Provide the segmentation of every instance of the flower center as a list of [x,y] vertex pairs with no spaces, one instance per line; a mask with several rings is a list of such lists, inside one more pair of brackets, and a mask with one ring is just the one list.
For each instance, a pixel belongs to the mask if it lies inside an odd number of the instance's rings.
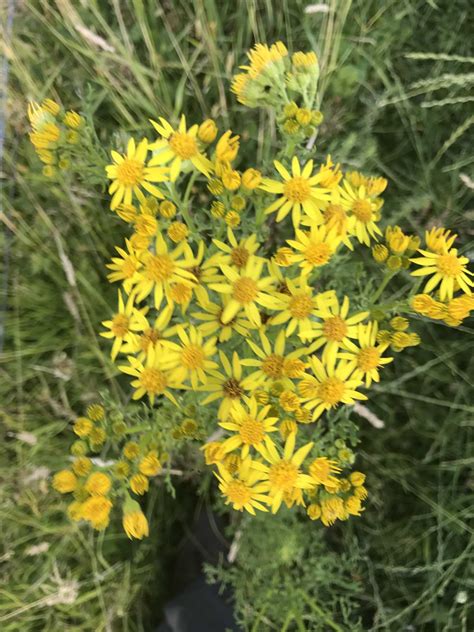
[[229,378],[223,385],[223,391],[225,396],[234,399],[239,398],[243,395],[243,390],[240,385],[239,381],[234,378]]
[[347,333],[347,326],[344,320],[339,316],[334,316],[325,320],[323,327],[323,333],[327,339],[332,341],[341,342]]
[[248,277],[242,277],[236,281],[233,286],[233,298],[240,303],[244,304],[253,302],[256,297],[258,293],[258,289],[257,284],[254,280]]
[[241,481],[237,480],[233,480],[227,484],[225,492],[227,496],[231,502],[237,505],[243,506],[248,503],[251,499],[251,490]]
[[147,278],[152,281],[157,282],[162,282],[168,280],[173,274],[175,266],[173,260],[167,255],[150,255],[147,260],[145,265]]
[[310,198],[311,194],[311,188],[309,183],[307,179],[298,176],[290,179],[284,185],[283,193],[286,198],[290,201],[295,203],[299,202],[303,202]]
[[318,385],[318,395],[322,402],[329,405],[333,406],[340,402],[344,394],[345,388],[344,382],[339,379],[335,377],[330,377]]
[[184,304],[190,300],[192,296],[192,288],[182,283],[176,283],[170,290],[169,295],[170,299],[174,302],[180,305]]
[[137,264],[131,259],[128,259],[123,261],[123,263],[121,267],[121,272],[125,279],[126,278],[132,278],[138,268]]
[[128,333],[129,322],[129,318],[124,314],[116,314],[113,318],[112,323],[111,330],[115,337],[123,337]]
[[140,382],[142,386],[148,393],[155,394],[160,394],[164,392],[167,386],[167,382],[166,377],[161,371],[152,367],[148,367],[143,370],[140,377]]
[[358,220],[364,223],[370,222],[372,218],[372,207],[370,201],[366,200],[356,200],[353,204],[352,211]]
[[289,461],[283,460],[273,465],[272,465],[269,471],[269,480],[271,485],[284,492],[289,492],[294,488],[298,475],[298,469],[296,465]]
[[289,310],[292,317],[298,319],[302,319],[306,318],[310,315],[313,308],[313,303],[311,297],[306,294],[301,294],[297,295],[294,295],[290,301],[289,306]]
[[248,250],[245,247],[239,246],[232,250],[231,255],[231,259],[233,264],[240,268],[245,266],[249,258],[250,254]]
[[140,337],[140,346],[142,350],[146,352],[150,346],[154,346],[160,338],[160,333],[156,329],[150,328],[144,331]]
[[191,344],[184,348],[181,354],[181,360],[184,366],[189,369],[194,370],[203,367],[204,363],[205,355],[202,348],[199,345]]
[[262,363],[261,369],[265,374],[274,379],[278,379],[283,376],[283,372],[284,358],[281,356],[275,354],[271,354],[264,359]]
[[263,423],[248,416],[242,423],[240,427],[239,433],[243,443],[254,446],[262,442],[264,438],[265,434]]
[[175,132],[170,138],[169,143],[171,148],[177,156],[184,160],[189,159],[194,156],[198,153],[198,149],[196,141],[192,136],[186,133]]
[[375,368],[379,365],[380,357],[380,352],[374,347],[368,347],[361,350],[358,355],[357,362],[358,367],[363,371],[369,371]]
[[329,246],[325,243],[320,243],[310,242],[304,253],[306,260],[310,263],[315,266],[320,266],[326,264],[329,260],[331,256],[331,250]]
[[462,265],[457,257],[453,254],[447,254],[439,256],[437,263],[437,267],[440,273],[446,276],[451,277],[455,277],[462,272]]
[[117,179],[121,185],[128,187],[136,185],[142,180],[143,174],[143,163],[133,159],[125,158],[117,167]]

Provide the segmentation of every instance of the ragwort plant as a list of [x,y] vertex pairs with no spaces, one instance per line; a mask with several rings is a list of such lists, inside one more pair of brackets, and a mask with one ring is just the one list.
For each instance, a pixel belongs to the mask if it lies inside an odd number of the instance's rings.
[[258,44],[248,53],[248,62],[233,79],[232,89],[241,105],[272,110],[279,133],[273,164],[242,165],[238,158],[242,138],[231,130],[220,130],[213,119],[190,125],[183,114],[176,125],[161,117],[151,121],[150,138],[129,139],[124,151],[111,150],[112,163],[107,166],[90,124],[77,112],[67,112],[52,100],[30,105],[31,138],[47,176],[53,179],[61,172],[108,183],[111,211],[129,226],[130,233],[107,265],[109,282],[119,284],[117,309],[103,324],[102,336],[111,341],[111,357],[120,372],[131,378],[132,400],[143,400],[157,414],[135,417],[100,404],[93,405],[73,425],[72,466],[55,474],[53,485],[57,491],[73,495],[68,511],[71,520],[86,520],[98,531],[106,528],[114,505],[122,509],[124,530],[131,539],[149,535],[149,525],[138,501],[149,489],[150,478],[170,471],[184,441],[198,446],[207,465],[213,468],[223,500],[236,511],[277,513],[283,504],[326,526],[362,514],[367,493],[364,474],[354,469],[357,429],[348,419],[349,408],[367,399],[371,385],[380,381],[384,368],[403,349],[421,343],[418,334],[410,329],[410,316],[421,315],[457,327],[474,308],[468,260],[454,248],[456,236],[440,225],[425,233],[424,241],[396,226],[383,226],[383,195],[387,179],[344,169],[329,156],[320,157],[315,143],[323,116],[317,108],[319,66],[315,52],[289,54],[282,41],[272,45]]

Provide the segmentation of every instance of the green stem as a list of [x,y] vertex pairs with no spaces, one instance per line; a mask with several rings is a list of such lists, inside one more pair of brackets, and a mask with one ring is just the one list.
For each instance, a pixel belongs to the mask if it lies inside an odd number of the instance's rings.
[[381,295],[388,284],[390,280],[391,280],[395,273],[391,271],[387,271],[379,287],[374,294],[371,299],[371,305],[373,306],[378,299]]

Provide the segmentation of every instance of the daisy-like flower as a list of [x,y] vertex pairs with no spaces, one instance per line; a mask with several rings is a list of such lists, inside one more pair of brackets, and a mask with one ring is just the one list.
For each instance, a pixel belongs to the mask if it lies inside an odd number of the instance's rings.
[[424,292],[428,293],[434,290],[439,286],[439,292],[441,300],[453,299],[454,291],[458,285],[466,294],[471,295],[474,282],[469,277],[474,275],[468,270],[466,266],[469,262],[469,258],[462,256],[458,256],[458,250],[453,248],[449,250],[445,249],[440,253],[436,253],[423,250],[417,250],[424,256],[410,259],[410,261],[421,266],[420,268],[410,273],[413,276],[424,276],[433,275],[427,282],[424,288]]
[[271,510],[273,514],[277,512],[285,496],[293,495],[298,489],[312,489],[315,485],[311,477],[301,471],[301,465],[313,447],[313,442],[308,443],[301,447],[295,452],[295,441],[296,433],[290,433],[285,443],[283,455],[279,454],[274,444],[268,437],[265,441],[265,445],[259,447],[258,451],[269,465],[256,461],[254,465],[255,469],[261,470],[267,477],[264,482],[266,483],[271,503]]
[[336,229],[330,229],[325,225],[318,226],[316,222],[312,221],[308,232],[298,229],[295,230],[295,240],[287,240],[287,243],[298,252],[292,255],[292,261],[299,264],[303,275],[308,275],[317,267],[323,266],[327,264],[336,251],[341,241]]
[[339,358],[347,360],[352,368],[352,376],[356,379],[364,379],[366,388],[371,386],[372,382],[380,382],[379,368],[393,361],[392,357],[383,357],[383,353],[389,345],[377,343],[378,325],[376,322],[371,322],[366,325],[360,323],[358,330],[358,338],[359,348],[355,351],[344,351],[338,354]]
[[330,485],[334,486],[338,484],[339,481],[335,475],[339,474],[341,472],[341,468],[337,465],[336,461],[330,460],[325,457],[318,457],[310,465],[308,469],[309,474],[317,486],[318,485]]
[[169,360],[170,372],[170,379],[175,382],[182,383],[189,380],[193,389],[196,389],[200,383],[206,383],[208,374],[210,370],[218,368],[218,364],[210,359],[216,354],[216,338],[210,338],[204,342],[202,333],[195,327],[191,325],[187,332],[183,326],[177,326],[176,331],[181,343],[180,345],[170,341],[167,343],[162,352],[165,359]]
[[326,292],[319,294],[315,294],[310,286],[309,286],[305,277],[302,276],[294,280],[286,279],[286,291],[278,293],[278,305],[274,308],[281,313],[272,317],[268,324],[271,325],[279,325],[288,323],[285,331],[287,336],[291,336],[298,327],[299,332],[307,332],[311,330],[312,322],[311,317],[317,315],[318,310],[322,304],[332,304],[335,300],[335,295],[333,291]]
[[262,503],[268,504],[268,496],[264,493],[268,487],[260,482],[265,475],[260,471],[253,468],[253,461],[249,458],[242,461],[235,475],[232,475],[223,463],[217,463],[218,473],[214,473],[219,481],[219,488],[225,499],[225,504],[231,504],[233,508],[238,511],[247,510],[250,514],[255,515],[255,509],[262,511],[269,511]]
[[238,401],[234,402],[230,410],[230,419],[218,422],[220,426],[234,434],[222,443],[222,448],[225,453],[231,452],[241,447],[241,458],[244,459],[249,455],[250,448],[257,449],[263,445],[263,441],[267,437],[268,433],[274,432],[278,430],[275,424],[280,420],[276,417],[269,417],[270,405],[263,406],[260,410],[255,397],[244,397],[243,404]]
[[205,385],[199,387],[199,391],[205,391],[211,393],[200,403],[204,406],[219,399],[222,399],[219,407],[218,414],[219,419],[228,419],[232,405],[242,399],[245,393],[242,383],[242,366],[237,353],[233,352],[232,365],[223,352],[219,349],[219,358],[225,373],[212,370]]
[[181,255],[185,252],[185,242],[179,244],[173,251],[169,252],[168,247],[162,235],[158,233],[155,242],[155,252],[146,251],[140,254],[140,259],[143,264],[137,275],[134,290],[138,301],[144,300],[153,291],[155,306],[159,310],[164,296],[168,297],[172,284],[180,283],[191,288],[196,282],[195,276],[188,270],[193,266],[194,260],[187,255],[180,259]]
[[114,361],[118,354],[121,350],[126,340],[128,333],[140,330],[147,322],[142,310],[135,309],[133,294],[129,297],[125,305],[121,292],[119,290],[118,295],[118,311],[113,315],[112,319],[103,321],[102,325],[110,331],[100,333],[101,336],[108,339],[114,339],[111,351],[111,357]]
[[377,240],[377,235],[383,235],[376,222],[378,219],[380,205],[369,195],[365,186],[354,187],[345,179],[343,184],[343,188],[340,189],[341,203],[347,209],[349,214],[348,227],[349,234],[355,235],[359,242],[369,246],[372,239]]
[[303,213],[317,221],[322,222],[321,210],[330,199],[330,190],[318,186],[324,176],[320,173],[313,175],[313,161],[309,160],[302,169],[296,155],[292,160],[292,174],[279,162],[274,160],[275,167],[283,179],[283,182],[264,178],[259,188],[272,193],[281,195],[278,199],[265,209],[265,213],[269,214],[277,211],[276,222],[282,221],[291,211],[295,229],[299,226]]
[[151,349],[148,352],[144,363],[132,356],[127,357],[129,364],[118,366],[120,371],[135,378],[130,384],[135,390],[132,396],[134,400],[142,398],[144,395],[148,395],[151,405],[153,405],[156,397],[165,396],[178,407],[178,404],[174,396],[170,391],[170,388],[182,388],[181,384],[171,381],[169,373],[169,365],[166,363],[159,350]]
[[360,312],[352,316],[348,316],[350,307],[349,298],[345,296],[340,306],[338,299],[328,304],[321,302],[320,306],[315,315],[320,318],[323,322],[311,322],[311,330],[304,330],[300,332],[300,337],[305,340],[309,339],[314,340],[310,348],[310,353],[312,353],[324,345],[323,356],[323,361],[334,367],[338,351],[342,347],[356,352],[357,348],[351,339],[358,339],[358,324],[369,316],[369,312]]
[[224,254],[219,253],[213,257],[221,264],[233,266],[239,270],[245,267],[250,259],[257,252],[259,245],[256,240],[256,235],[252,234],[248,237],[242,239],[238,242],[230,226],[227,230],[228,244],[213,238],[213,242]]
[[162,138],[151,144],[150,148],[155,152],[153,157],[150,162],[151,165],[162,165],[170,163],[170,178],[173,183],[183,168],[190,162],[196,169],[208,177],[213,169],[212,163],[206,157],[200,148],[198,140],[198,134],[199,126],[196,124],[187,129],[185,116],[182,115],[177,131],[164,118],[160,117],[158,122],[150,120],[153,126],[158,132]]
[[110,207],[113,211],[122,203],[130,205],[135,195],[142,203],[145,199],[141,188],[157,198],[164,198],[163,194],[153,183],[168,181],[168,169],[154,166],[150,161],[147,165],[146,160],[149,146],[147,138],[143,140],[136,146],[134,139],[129,139],[127,147],[127,153],[122,155],[114,150],[111,154],[114,164],[106,166],[107,177],[113,181],[109,187],[109,192],[112,196]]
[[120,351],[128,355],[132,354],[137,356],[140,361],[143,361],[150,350],[158,352],[168,338],[176,334],[176,325],[170,327],[169,324],[173,313],[173,309],[171,305],[166,305],[158,314],[153,324],[145,317],[140,326],[133,331],[128,333],[125,344]]
[[138,254],[128,239],[126,239],[126,250],[117,246],[115,248],[120,257],[113,257],[110,263],[105,266],[112,271],[106,276],[110,283],[121,281],[125,291],[128,295],[136,279],[137,272],[141,266],[141,263],[138,258]]
[[305,404],[305,408],[313,410],[312,417],[313,421],[319,418],[324,411],[334,408],[341,404],[354,404],[356,400],[364,400],[368,398],[356,390],[363,382],[351,376],[352,366],[347,361],[341,360],[334,366],[325,367],[319,358],[312,356],[309,361],[314,376],[307,374],[299,381],[298,390]]
[[198,304],[205,311],[199,312],[194,312],[190,315],[203,323],[197,326],[204,336],[218,335],[219,342],[225,342],[229,340],[234,332],[243,337],[247,337],[250,329],[255,326],[242,315],[238,314],[228,323],[224,324],[222,321],[222,315],[229,298],[223,295],[223,304],[221,305],[208,301],[203,301],[198,297]]
[[242,309],[250,322],[257,326],[261,326],[261,317],[257,305],[270,309],[275,309],[279,300],[267,293],[274,281],[271,276],[260,278],[264,262],[254,259],[248,261],[245,267],[238,271],[228,265],[222,265],[221,269],[226,278],[227,283],[210,284],[211,289],[229,296],[229,301],[225,307],[222,316],[223,323],[227,325]]
[[256,367],[258,369],[245,378],[244,384],[253,389],[263,387],[267,384],[279,380],[297,377],[304,373],[305,363],[299,358],[308,351],[303,348],[293,351],[285,355],[285,345],[286,335],[284,329],[278,333],[273,349],[268,337],[260,330],[261,347],[252,341],[247,339],[248,344],[256,356],[256,358],[240,360],[243,366]]

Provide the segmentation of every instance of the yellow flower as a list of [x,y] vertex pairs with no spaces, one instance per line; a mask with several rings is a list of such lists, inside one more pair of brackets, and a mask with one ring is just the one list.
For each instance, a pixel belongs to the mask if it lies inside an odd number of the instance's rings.
[[115,248],[120,257],[113,257],[110,263],[105,266],[113,272],[107,274],[107,278],[111,283],[119,281],[123,283],[123,286],[126,293],[130,293],[131,288],[136,281],[138,271],[142,265],[138,258],[138,254],[136,250],[128,239],[126,239],[126,250],[116,246]]
[[390,249],[394,254],[399,255],[404,254],[407,249],[409,248],[411,240],[411,236],[405,235],[399,226],[387,226],[385,233],[385,238],[386,242]]
[[317,485],[338,485],[338,478],[332,475],[339,474],[341,471],[336,462],[325,457],[318,457],[309,465],[308,472],[311,477]]
[[295,433],[291,433],[286,440],[282,456],[280,455],[272,441],[266,437],[265,445],[258,448],[259,452],[269,465],[254,461],[254,467],[266,475],[264,482],[266,483],[271,504],[271,510],[273,514],[277,512],[285,495],[291,495],[297,490],[314,488],[314,483],[311,477],[301,472],[300,467],[314,445],[312,441],[301,447],[295,452]]
[[181,171],[189,162],[199,171],[208,177],[213,170],[213,165],[202,152],[199,146],[197,135],[199,130],[198,125],[194,125],[187,130],[185,115],[182,115],[177,131],[172,127],[168,121],[159,116],[159,123],[152,120],[150,121],[162,138],[156,141],[149,146],[154,151],[154,155],[150,162],[153,165],[161,165],[170,163],[170,178],[173,183],[176,180]]
[[100,472],[93,472],[88,478],[84,486],[86,490],[90,495],[97,496],[105,496],[109,491],[112,485],[110,477],[104,473]]
[[283,182],[264,178],[260,187],[264,190],[281,196],[264,210],[266,214],[277,212],[276,221],[280,223],[291,211],[295,229],[299,226],[303,212],[308,216],[318,221],[322,221],[321,211],[330,197],[330,190],[317,186],[324,177],[321,173],[312,176],[314,162],[310,159],[302,169],[298,159],[295,155],[292,160],[292,174],[279,162],[274,160],[275,167],[283,179]]
[[239,135],[232,136],[232,131],[228,130],[221,136],[217,144],[216,149],[216,156],[218,160],[223,163],[230,163],[234,161],[237,156],[239,149]]
[[377,205],[370,196],[363,185],[355,188],[349,184],[346,176],[343,187],[340,191],[341,203],[349,211],[348,228],[349,234],[355,235],[359,242],[369,246],[371,239],[377,240],[377,235],[383,235],[376,223],[377,217]]
[[307,53],[300,51],[296,51],[292,56],[292,62],[294,66],[299,67],[305,67],[319,64],[316,54],[312,51]]
[[140,452],[140,448],[138,444],[135,442],[130,441],[126,443],[123,449],[123,454],[127,459],[132,460],[139,456]]
[[71,110],[66,112],[63,119],[64,124],[68,127],[75,129],[79,128],[83,124],[84,120],[77,112]]
[[174,221],[176,222],[171,223],[167,231],[168,236],[174,243],[178,243],[184,240],[188,237],[189,233],[189,229],[185,223],[178,221]]
[[205,337],[217,334],[219,342],[226,342],[231,338],[234,331],[241,336],[246,337],[249,329],[254,326],[243,316],[238,314],[228,323],[224,324],[221,319],[225,306],[228,300],[223,294],[223,305],[219,305],[205,300],[198,299],[199,306],[205,311],[201,312],[194,312],[190,315],[203,323],[198,325],[198,328]]
[[244,310],[249,321],[257,326],[261,325],[260,313],[257,305],[271,309],[278,305],[278,300],[272,296],[268,292],[273,282],[273,277],[260,278],[264,262],[252,258],[239,272],[227,265],[221,265],[221,269],[226,278],[220,283],[210,285],[211,289],[229,296],[230,300],[225,307],[222,316],[223,323],[228,323],[237,315],[240,310]]
[[340,404],[354,404],[356,400],[364,400],[368,398],[356,390],[361,384],[361,380],[352,377],[352,365],[344,360],[339,361],[335,366],[324,366],[319,358],[312,356],[308,359],[314,375],[307,374],[301,379],[298,385],[299,394],[305,402],[305,408],[313,410],[312,417],[313,421],[319,418],[323,412],[336,407]]
[[376,244],[372,249],[372,255],[374,259],[377,263],[382,263],[386,261],[389,255],[389,252],[386,246],[382,244]]
[[139,507],[138,503],[134,503],[134,508],[130,510],[125,509],[122,522],[123,528],[129,539],[138,539],[140,540],[149,535],[149,527],[147,519]]
[[170,370],[169,377],[171,381],[181,384],[189,380],[193,389],[196,389],[200,383],[206,383],[209,372],[218,368],[218,364],[209,359],[216,354],[216,338],[210,338],[204,342],[202,333],[194,326],[190,326],[187,332],[183,326],[177,326],[176,331],[181,342],[181,345],[172,342],[168,342],[162,351],[163,357],[169,361],[169,366]]
[[206,391],[211,393],[200,404],[206,405],[218,399],[222,399],[219,407],[218,414],[219,419],[228,419],[232,405],[237,401],[241,400],[245,392],[242,383],[242,366],[236,352],[233,353],[231,364],[223,352],[219,349],[219,355],[220,361],[224,370],[224,374],[218,371],[213,371],[205,384],[198,389],[201,391]]
[[227,190],[234,191],[238,189],[240,185],[241,181],[241,177],[238,171],[229,169],[224,171],[221,177],[224,186]]
[[93,427],[92,421],[88,418],[80,417],[75,420],[73,428],[74,433],[79,437],[83,438],[89,435]]
[[377,344],[378,326],[376,322],[371,322],[366,325],[359,324],[358,335],[359,348],[338,354],[339,358],[348,360],[353,369],[353,378],[364,379],[366,387],[370,387],[373,381],[380,382],[379,368],[393,361],[393,358],[382,357],[383,352],[387,349],[388,344]]
[[316,503],[311,503],[307,508],[307,514],[310,519],[314,521],[319,519],[321,516],[322,511],[320,505]]
[[360,514],[363,509],[361,506],[361,499],[356,496],[351,496],[344,501],[344,507],[347,512],[351,515],[360,516]]
[[104,530],[108,525],[110,512],[112,508],[112,501],[104,496],[92,496],[85,501],[82,505],[81,510],[82,517],[86,520],[90,522],[93,527],[98,530]]
[[474,282],[468,277],[474,275],[465,267],[469,262],[469,258],[462,256],[458,256],[458,250],[453,248],[449,250],[447,248],[440,253],[434,253],[420,249],[421,257],[410,259],[410,261],[422,267],[410,273],[413,276],[424,276],[433,275],[426,283],[424,289],[426,293],[431,292],[439,286],[439,292],[441,300],[452,299],[456,286],[459,286],[466,294],[471,295]]
[[92,463],[90,459],[84,456],[74,459],[73,463],[72,468],[77,476],[84,476],[88,474],[92,467]]
[[296,393],[286,390],[280,394],[279,399],[279,403],[282,408],[285,412],[294,412],[300,408],[300,402],[299,398]]
[[349,479],[352,486],[357,487],[358,487],[364,484],[366,477],[362,472],[355,471],[350,474]]
[[225,255],[218,254],[213,257],[213,261],[219,266],[223,264],[233,266],[239,270],[245,267],[249,261],[257,252],[259,245],[256,240],[256,235],[252,234],[248,237],[243,238],[238,242],[232,230],[229,226],[227,233],[228,244],[218,239],[213,239],[213,242]]
[[146,475],[140,474],[136,474],[131,477],[129,482],[130,488],[135,494],[139,495],[143,495],[149,488],[149,481]]
[[282,41],[278,41],[270,46],[266,44],[257,43],[247,54],[250,64],[245,66],[241,66],[241,70],[246,70],[251,78],[255,79],[267,69],[271,65],[279,62],[288,55],[288,51]]
[[62,470],[54,475],[52,485],[55,490],[62,494],[67,493],[73,492],[77,488],[78,482],[76,476],[72,471],[68,470]]
[[146,237],[151,237],[156,234],[158,227],[158,222],[154,216],[144,212],[144,207],[140,206],[142,214],[136,215],[133,221],[134,225],[135,231],[138,235]]
[[176,214],[176,207],[174,203],[169,200],[165,200],[159,204],[159,212],[161,216],[167,219],[169,219],[173,218]]
[[240,225],[241,221],[240,215],[235,211],[229,211],[225,216],[225,223],[230,227],[236,227]]
[[[243,366],[254,367],[258,369],[245,378],[244,383],[249,389],[264,388],[268,384],[274,381],[285,379],[286,381],[285,386],[291,387],[291,382],[287,381],[289,377],[295,377],[299,374],[297,369],[292,361],[300,358],[307,350],[303,348],[285,354],[285,347],[286,335],[284,330],[281,330],[277,336],[273,347],[265,334],[260,330],[261,347],[251,340],[247,339],[247,343],[255,354],[256,358],[240,360]],[[298,364],[299,372],[304,373],[305,364],[301,360]]]
[[148,395],[150,402],[153,405],[155,398],[163,395],[176,405],[177,405],[176,399],[168,389],[180,387],[180,384],[172,383],[167,371],[168,367],[164,362],[158,350],[151,348],[148,351],[144,364],[139,360],[132,356],[128,356],[129,365],[118,366],[119,370],[135,378],[130,385],[136,389],[131,399],[139,399],[145,395]]
[[114,164],[106,166],[107,177],[112,180],[109,191],[112,196],[110,207],[113,211],[122,203],[131,204],[134,195],[143,203],[145,197],[141,189],[142,188],[155,197],[164,198],[164,194],[152,183],[168,181],[168,169],[156,167],[151,159],[147,165],[146,160],[149,147],[147,139],[143,139],[136,147],[134,139],[129,139],[127,147],[127,153],[122,155],[115,151],[111,153]]
[[316,315],[321,305],[333,303],[335,294],[331,291],[320,294],[314,294],[305,277],[302,276],[293,280],[287,279],[286,282],[285,291],[277,293],[278,299],[278,303],[275,309],[282,313],[272,317],[268,324],[275,325],[280,325],[288,322],[286,329],[286,335],[290,337],[298,327],[299,332],[310,330],[313,323],[311,317]]
[[326,526],[330,526],[336,522],[336,520],[344,518],[345,513],[344,502],[341,498],[337,497],[333,497],[327,498],[321,501],[321,519],[322,523]]
[[129,297],[125,305],[120,290],[118,293],[118,310],[110,320],[103,321],[102,325],[110,330],[99,334],[106,339],[114,339],[111,351],[111,357],[114,361],[123,346],[128,334],[132,331],[140,330],[140,328],[146,326],[146,320],[142,311],[135,308],[133,294]]
[[351,340],[358,338],[358,324],[369,316],[369,312],[361,312],[349,317],[349,298],[345,296],[340,306],[338,299],[328,304],[322,302],[315,314],[323,321],[321,322],[313,322],[310,330],[304,330],[299,333],[302,339],[310,339],[314,340],[309,350],[313,352],[324,346],[322,360],[334,366],[338,352],[341,347],[356,352],[357,348]]
[[86,412],[89,418],[94,421],[102,421],[105,416],[105,411],[104,407],[100,404],[92,404],[87,407]]
[[157,451],[151,451],[143,457],[139,464],[139,469],[140,473],[149,477],[155,476],[161,471],[162,467],[157,455]]
[[425,239],[427,250],[433,253],[441,254],[445,251],[451,249],[453,244],[457,237],[456,233],[451,235],[451,231],[442,227],[434,227],[430,230],[425,232]]
[[41,128],[36,131],[30,132],[29,137],[31,142],[34,146],[36,150],[46,150],[50,148],[54,148],[56,143],[59,141],[61,133],[59,127],[55,123],[47,122],[42,125]]
[[125,343],[121,350],[125,354],[137,354],[138,359],[143,361],[150,350],[158,351],[163,345],[164,340],[175,334],[176,330],[176,326],[168,327],[173,313],[173,309],[171,305],[166,305],[158,314],[153,325],[145,318],[140,327],[129,333]]
[[290,246],[299,252],[291,256],[293,262],[299,263],[303,275],[308,275],[316,268],[327,264],[336,251],[342,239],[338,235],[336,229],[329,229],[324,225],[319,226],[313,221],[310,226],[310,232],[295,229],[295,240],[286,240]]
[[260,471],[252,467],[254,462],[250,459],[245,459],[240,465],[235,475],[232,475],[228,468],[221,463],[217,464],[218,470],[215,474],[219,481],[219,488],[225,499],[225,505],[231,504],[233,508],[238,511],[247,510],[250,514],[255,515],[255,509],[262,511],[269,511],[262,503],[268,503],[268,496],[263,493],[267,487],[261,480],[264,476]]
[[239,401],[235,401],[230,409],[230,420],[220,421],[219,425],[229,431],[235,433],[222,443],[222,448],[225,453],[231,452],[242,446],[241,453],[241,458],[244,459],[248,456],[250,448],[258,449],[262,444],[268,433],[277,431],[275,424],[279,421],[277,417],[267,417],[271,407],[270,405],[262,407],[259,411],[257,401],[252,397],[243,397],[244,406]]
[[261,172],[253,168],[249,168],[243,172],[242,177],[242,183],[243,187],[247,189],[252,190],[256,189],[260,184],[262,180],[262,176]]
[[164,296],[169,297],[171,284],[178,283],[192,287],[196,281],[195,276],[187,268],[193,267],[194,259],[187,254],[184,258],[179,258],[187,250],[184,242],[178,245],[173,251],[169,251],[166,243],[161,233],[157,234],[154,252],[147,251],[140,254],[140,259],[143,265],[137,274],[137,278],[134,290],[137,301],[141,301],[153,292],[155,308],[159,310]]
[[212,143],[215,139],[217,135],[218,129],[216,124],[213,119],[207,119],[199,126],[198,133],[198,138],[204,143],[208,144]]
[[224,459],[226,455],[222,448],[222,442],[213,441],[205,444],[201,449],[204,453],[205,461],[207,465],[216,464],[220,462]]

